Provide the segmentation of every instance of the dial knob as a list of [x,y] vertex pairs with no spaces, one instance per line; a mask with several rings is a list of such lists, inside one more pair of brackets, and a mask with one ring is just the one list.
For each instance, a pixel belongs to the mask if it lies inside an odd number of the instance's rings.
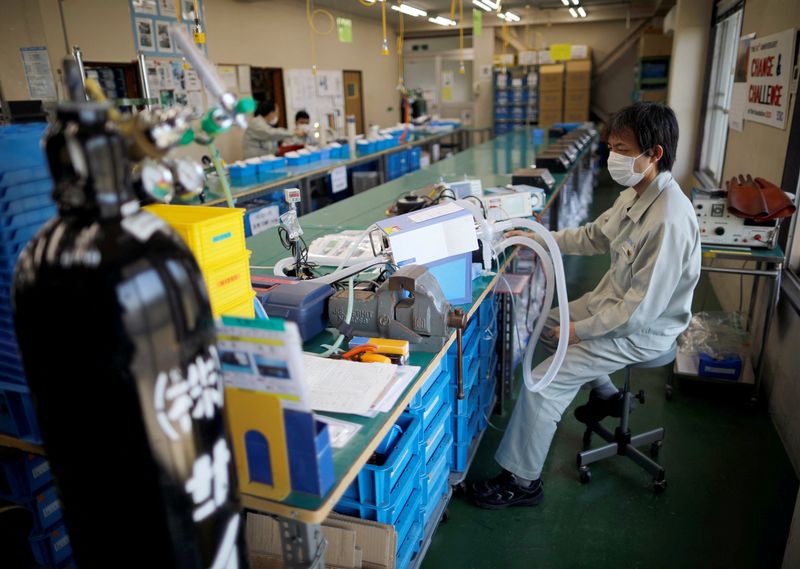
[[715,228],[715,234],[720,236],[724,234],[725,233],[725,229],[722,227],[719,227]]

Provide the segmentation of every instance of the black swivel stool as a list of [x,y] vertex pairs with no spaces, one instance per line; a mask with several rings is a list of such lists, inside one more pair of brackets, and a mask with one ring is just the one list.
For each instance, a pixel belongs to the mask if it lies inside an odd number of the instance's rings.
[[[598,422],[588,425],[583,437],[584,451],[577,454],[577,463],[581,483],[591,482],[591,473],[588,465],[616,455],[626,456],[653,476],[653,490],[658,493],[666,489],[665,469],[655,461],[664,438],[664,428],[662,427],[637,435],[632,435],[629,426],[629,417],[634,397],[630,390],[630,377],[632,369],[642,369],[662,367],[674,362],[677,346],[673,345],[669,350],[652,360],[628,365],[624,371],[623,401],[622,414],[619,425],[613,433]],[[592,434],[597,434],[609,444],[594,449],[590,449]],[[636,448],[650,444],[650,453],[649,457]],[[634,396],[644,405],[645,399],[644,390]]]

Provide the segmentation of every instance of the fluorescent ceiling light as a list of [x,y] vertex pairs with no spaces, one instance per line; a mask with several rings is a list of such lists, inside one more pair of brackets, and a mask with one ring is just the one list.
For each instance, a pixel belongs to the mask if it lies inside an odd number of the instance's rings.
[[520,17],[512,12],[508,11],[503,14],[501,13],[497,15],[501,18],[509,22],[516,22],[520,21]]
[[492,9],[488,4],[483,1],[479,0],[473,0],[473,4],[477,6],[485,11],[489,12],[493,11],[493,7]]
[[577,5],[579,4],[579,0],[572,0],[573,5]]
[[574,8],[570,7],[569,10],[570,13],[573,18],[577,18],[578,16],[578,14]]
[[429,22],[437,24],[443,26],[455,26],[456,22],[448,18],[441,16],[434,17],[428,18]]
[[578,10],[577,10],[581,17],[584,18],[588,15],[587,14],[583,7],[579,5]]
[[571,0],[562,0],[562,4],[565,6],[569,6],[569,1]]
[[392,5],[390,9],[401,12],[410,16],[416,17],[420,16],[424,17],[427,16],[427,12],[418,8],[412,6],[406,3],[398,5]]

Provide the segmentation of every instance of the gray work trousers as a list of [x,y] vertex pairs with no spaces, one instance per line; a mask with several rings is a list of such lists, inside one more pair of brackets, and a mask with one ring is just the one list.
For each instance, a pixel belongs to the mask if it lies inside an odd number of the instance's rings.
[[[607,389],[611,383],[609,374],[621,369],[628,364],[651,360],[664,353],[660,350],[638,347],[628,338],[603,338],[579,341],[569,346],[561,367],[553,381],[542,392],[532,393],[523,385],[503,438],[495,455],[497,462],[505,469],[523,478],[535,480],[540,477],[555,431],[563,413],[573,400],[580,389],[585,386],[598,389]],[[590,317],[583,297],[569,304],[570,320],[577,321]],[[552,309],[543,336],[559,323],[557,309]],[[554,357],[550,356],[535,368],[534,372],[538,378],[545,373]]]

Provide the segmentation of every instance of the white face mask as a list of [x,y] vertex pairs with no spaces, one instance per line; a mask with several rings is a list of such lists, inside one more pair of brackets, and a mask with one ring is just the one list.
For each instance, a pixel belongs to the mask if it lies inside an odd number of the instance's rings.
[[644,155],[646,151],[635,157],[626,156],[612,151],[609,155],[608,160],[608,169],[611,176],[614,181],[623,186],[630,187],[634,186],[640,182],[653,163],[652,163],[642,172],[636,172],[634,169],[635,160]]
[[278,124],[279,120],[277,116],[267,121],[270,126],[275,126]]

